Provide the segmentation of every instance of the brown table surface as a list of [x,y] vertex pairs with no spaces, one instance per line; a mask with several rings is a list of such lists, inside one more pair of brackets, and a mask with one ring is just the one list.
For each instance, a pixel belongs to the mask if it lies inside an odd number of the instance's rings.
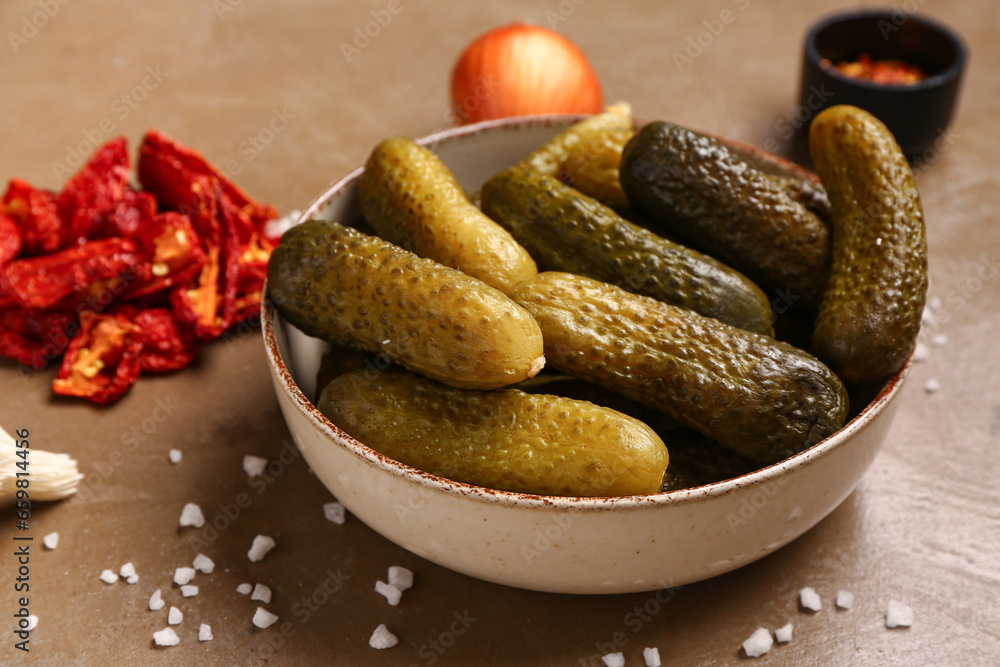
[[[592,665],[617,641],[629,665],[642,665],[642,647],[657,646],[666,665],[733,664],[745,659],[739,646],[757,628],[795,623],[794,640],[774,648],[759,664],[888,665],[983,665],[1000,663],[1000,487],[997,462],[1000,422],[998,174],[995,157],[1000,147],[1000,20],[990,2],[907,2],[955,27],[966,39],[972,54],[959,110],[944,149],[917,172],[929,235],[931,294],[942,303],[921,336],[947,335],[947,343],[913,368],[890,436],[858,490],[825,520],[787,548],[733,573],[686,587],[661,606],[652,594],[576,596],[535,593],[486,583],[440,568],[390,543],[352,517],[343,527],[325,521],[321,507],[331,497],[298,457],[286,452],[280,472],[263,485],[250,485],[240,463],[247,453],[278,459],[289,438],[272,390],[258,332],[208,344],[195,366],[170,377],[143,378],[117,405],[104,409],[51,395],[53,368],[23,377],[11,363],[0,364],[0,423],[7,429],[30,428],[33,447],[73,454],[88,477],[78,497],[57,504],[36,504],[31,519],[30,611],[40,618],[27,655],[13,648],[14,517],[3,512],[0,565],[0,664],[111,664]],[[202,151],[254,196],[286,212],[304,206],[332,180],[363,161],[374,142],[389,135],[419,136],[447,126],[449,68],[465,44],[487,28],[518,19],[556,26],[585,50],[603,82],[607,100],[629,99],[638,117],[668,119],[755,144],[783,138],[782,118],[796,107],[801,41],[810,22],[838,7],[834,2],[723,0],[702,3],[542,0],[484,4],[366,0],[360,2],[189,0],[160,3],[84,0],[10,0],[0,5],[0,85],[4,121],[0,126],[0,181],[14,177],[57,190],[76,146],[125,134],[133,155],[144,130],[156,127]],[[212,520],[243,493],[252,500],[227,527],[200,547],[176,524],[183,504],[197,501]],[[148,612],[147,600],[156,587],[185,614],[178,647],[155,649],[151,634],[165,626],[165,612]],[[264,632],[250,625],[255,604],[235,591],[241,582],[264,582],[274,591],[270,607],[283,621]],[[671,58],[726,8],[736,17],[682,72]],[[198,576],[199,596],[182,599],[171,581],[174,568],[189,565],[199,549],[215,560],[216,572]],[[395,564],[411,567],[418,583],[392,608],[372,587]],[[402,9],[348,63],[341,46],[391,4]],[[890,631],[884,627],[884,611],[890,598],[906,601],[916,612],[912,629]],[[132,560],[141,576],[138,585],[104,585],[97,576]],[[257,533],[274,535],[279,545],[263,562],[250,564],[245,553]],[[400,637],[400,645],[384,652],[368,648],[368,637],[381,622]],[[826,605],[818,615],[798,611],[797,591],[814,586]],[[343,579],[327,600],[309,610],[301,599],[322,592],[328,569]],[[853,610],[835,611],[832,599],[840,588],[856,594]],[[56,551],[43,551],[39,539],[54,530],[62,536]],[[212,625],[214,641],[196,641],[200,622]],[[179,466],[167,462],[170,448],[183,450]],[[923,391],[933,377],[941,383],[939,393]]]

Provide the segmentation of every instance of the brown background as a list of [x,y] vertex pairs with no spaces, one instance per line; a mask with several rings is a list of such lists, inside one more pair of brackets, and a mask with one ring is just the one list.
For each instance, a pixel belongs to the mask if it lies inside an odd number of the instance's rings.
[[[347,665],[598,664],[602,644],[621,643],[629,665],[640,665],[643,646],[658,646],[665,664],[734,664],[743,659],[740,644],[758,627],[795,623],[794,639],[758,661],[762,664],[879,665],[985,665],[1000,661],[1000,490],[996,459],[1000,434],[998,258],[998,189],[1000,21],[991,2],[909,1],[962,32],[973,52],[958,116],[943,150],[917,173],[928,222],[932,290],[943,303],[921,337],[944,332],[949,342],[914,367],[889,439],[859,489],[826,520],[786,549],[734,573],[684,588],[663,605],[651,594],[575,597],[519,591],[453,574],[389,543],[355,519],[338,528],[321,516],[328,494],[298,457],[278,458],[289,437],[277,408],[257,331],[234,335],[206,347],[197,365],[173,377],[145,378],[118,404],[105,410],[51,396],[52,369],[23,378],[10,363],[0,364],[0,422],[6,429],[30,428],[33,447],[73,453],[88,477],[80,496],[33,511],[31,535],[60,531],[60,546],[50,553],[36,540],[31,565],[31,612],[41,617],[27,657],[12,648],[13,513],[3,511],[0,534],[0,664],[343,664]],[[374,142],[389,135],[419,136],[448,126],[447,80],[461,47],[485,29],[519,18],[548,25],[547,11],[566,18],[555,26],[589,54],[610,101],[627,98],[640,118],[665,118],[759,145],[781,136],[780,120],[795,108],[801,41],[809,23],[840,5],[833,2],[654,2],[541,0],[498,3],[401,2],[402,11],[348,64],[340,46],[389,2],[185,0],[151,3],[69,0],[18,48],[9,41],[46,2],[19,0],[0,4],[1,181],[15,176],[52,189],[64,181],[57,165],[88,136],[128,136],[132,155],[144,130],[153,126],[201,150],[254,196],[286,212],[306,205],[327,183],[363,161]],[[218,535],[176,527],[183,504],[197,501],[212,521],[245,492],[252,502]],[[154,650],[150,635],[165,625],[166,612],[148,612],[147,599],[156,587],[185,614],[179,647]],[[270,584],[275,599],[268,607],[289,624],[260,632],[249,623],[255,604],[234,591],[239,582]],[[174,567],[189,565],[199,546],[218,564],[214,575],[199,575],[200,596],[183,600],[170,581]],[[418,582],[392,609],[372,588],[393,563],[413,568]],[[672,58],[727,7],[737,17],[681,72]],[[245,452],[270,457],[277,474],[261,487],[250,485],[240,466]],[[891,597],[910,603],[917,618],[910,630],[885,630],[882,613]],[[345,580],[326,602],[306,616],[295,603],[322,590],[328,567]],[[142,578],[136,586],[102,584],[97,575],[131,560]],[[274,535],[279,545],[262,563],[250,564],[245,553],[257,532]],[[798,611],[796,592],[808,584],[820,591],[826,608],[814,616]],[[267,126],[277,111],[287,122],[262,149],[251,153],[245,140]],[[401,638],[388,652],[368,648],[368,636],[383,621]],[[857,595],[852,611],[834,610],[833,597],[841,587]],[[455,613],[475,619],[461,635],[448,635]],[[199,622],[213,626],[215,641],[196,642]],[[166,460],[172,446],[185,452],[177,467]],[[943,387],[933,395],[922,389],[932,377]]]

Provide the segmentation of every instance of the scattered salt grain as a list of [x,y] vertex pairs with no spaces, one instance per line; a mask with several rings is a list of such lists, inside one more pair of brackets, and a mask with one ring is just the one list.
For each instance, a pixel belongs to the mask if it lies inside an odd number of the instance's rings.
[[160,589],[157,589],[150,598],[149,603],[149,609],[153,611],[157,611],[162,609],[165,605],[165,603],[162,599]]
[[193,568],[205,574],[210,574],[213,572],[215,565],[213,561],[203,554],[199,553],[195,558],[193,562]]
[[913,623],[913,611],[907,604],[894,600],[890,600],[886,614],[886,618],[885,622],[887,628],[904,627],[910,627]]
[[248,553],[248,557],[251,562],[260,562],[268,552],[275,547],[276,543],[270,536],[258,535],[254,539],[251,547]]
[[390,566],[388,570],[388,583],[396,588],[401,592],[405,591],[413,586],[414,576],[412,571],[404,567],[398,566]]
[[176,568],[173,580],[176,584],[183,586],[191,582],[194,578],[196,573],[194,569],[189,567],[180,567]]
[[127,579],[131,577],[136,576],[136,572],[133,563],[129,562],[121,566],[119,573],[120,577]]
[[171,606],[168,613],[168,625],[177,625],[181,623],[183,619],[183,615],[181,611],[175,607]]
[[182,454],[181,450],[175,449],[170,449],[168,454],[169,460],[172,464],[179,464],[182,458]]
[[243,469],[249,477],[257,477],[262,475],[268,462],[266,458],[250,455],[245,455],[243,459]]
[[200,624],[198,637],[199,641],[210,641],[214,639],[211,628],[208,624]]
[[330,502],[323,505],[324,515],[327,520],[339,525],[343,525],[346,520],[346,509],[340,502]]
[[931,311],[935,312],[939,310],[942,304],[942,299],[936,296],[929,299],[927,304]]
[[109,569],[106,569],[101,572],[100,579],[108,584],[114,584],[118,579],[118,575]]
[[398,605],[401,597],[401,591],[394,586],[378,580],[375,585],[375,591],[386,598],[390,606],[394,606]]
[[913,356],[913,362],[921,362],[926,361],[929,357],[929,349],[924,343],[918,342],[916,345]]
[[369,646],[378,649],[385,649],[390,648],[398,644],[398,638],[390,632],[384,624],[380,624],[373,632],[369,640]]
[[239,594],[244,595],[249,594],[252,590],[251,584],[247,583],[242,583],[236,589]]
[[940,390],[941,386],[940,381],[935,378],[930,378],[926,383],[924,387],[925,392],[930,393],[934,393]]
[[608,667],[624,667],[625,661],[623,653],[618,652],[604,655],[602,658],[603,663]]
[[806,587],[800,590],[800,604],[805,609],[813,611],[819,611],[822,607],[820,596],[815,591],[813,587]]
[[198,595],[199,590],[198,586],[194,585],[185,585],[180,587],[182,597],[192,597]]
[[931,340],[931,344],[935,347],[943,347],[948,343],[948,338],[946,334],[940,333],[933,336]]
[[205,522],[204,516],[200,507],[194,503],[187,503],[184,507],[181,514],[179,522],[180,527],[194,527],[199,528],[203,526]]
[[278,616],[261,607],[257,607],[252,621],[255,626],[262,629],[266,629],[275,623],[279,618]]
[[790,623],[782,627],[775,630],[774,635],[778,643],[785,643],[791,641],[793,632],[793,625]]
[[59,540],[59,532],[53,532],[48,534],[43,537],[43,543],[46,548],[50,550],[53,550],[57,548]]
[[271,590],[268,586],[258,583],[257,583],[252,592],[250,599],[253,600],[258,600],[268,604],[271,600],[272,594]]
[[847,610],[851,609],[854,603],[854,595],[847,591],[841,590],[837,592],[836,603],[837,607]]
[[646,666],[647,667],[661,667],[661,661],[658,648],[654,647],[643,648],[643,656]]
[[37,625],[38,621],[38,617],[35,615],[29,615],[25,629],[28,633],[29,632],[33,631]]
[[158,632],[153,632],[153,637],[154,643],[158,646],[174,646],[179,644],[179,639],[175,632],[170,628],[166,628]]
[[772,637],[769,631],[764,628],[758,628],[742,645],[745,652],[748,657],[755,658],[763,655],[770,651],[773,645]]
[[131,585],[137,584],[139,580],[139,576],[136,574],[134,574],[126,578],[126,582]]

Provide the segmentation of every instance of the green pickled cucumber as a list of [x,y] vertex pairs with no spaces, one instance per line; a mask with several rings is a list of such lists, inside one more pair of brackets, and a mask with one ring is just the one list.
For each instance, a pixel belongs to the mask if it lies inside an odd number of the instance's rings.
[[751,331],[773,335],[771,308],[766,295],[749,279],[713,258],[663,238],[622,218],[612,209],[564,184],[529,167],[513,166],[492,177],[482,188],[482,210],[509,231],[535,258],[544,270],[567,271],[617,285],[632,292],[645,295]]
[[567,273],[545,272],[520,285],[511,296],[534,316],[544,335],[546,359],[551,367],[605,387],[652,408],[662,410],[682,424],[758,462],[769,463],[784,459],[822,440],[842,426],[847,417],[847,393],[834,373],[812,356],[792,346],[763,335],[752,333],[605,283]]
[[927,290],[927,255],[922,207],[911,170],[891,132],[871,114],[853,106],[843,105],[827,108],[814,119],[810,129],[810,150],[818,172],[830,196],[833,221],[833,254],[830,281],[818,313],[813,338],[813,349],[848,385],[862,385],[881,381],[904,365],[918,334]]
[[534,259],[504,229],[491,220],[472,204],[452,173],[433,152],[405,138],[392,138],[381,141],[372,151],[358,184],[365,219],[380,237],[419,255],[460,270],[506,293],[517,283],[537,273]]
[[669,458],[664,442],[646,425],[623,414],[582,401],[553,396],[528,394],[512,388],[492,392],[456,389],[403,371],[388,370],[378,373],[355,372],[340,376],[325,388],[318,407],[339,428],[376,451],[418,469],[458,481],[496,489],[534,494],[568,496],[613,496],[658,493]]
[[789,177],[779,177],[757,168],[717,140],[663,121],[645,125],[626,147],[619,176],[632,207],[655,224],[750,277],[759,284],[779,290],[791,299],[815,307],[822,297],[829,271],[830,245],[828,225],[807,205],[818,196],[815,186],[794,187]]
[[287,231],[270,257],[267,280],[270,295],[283,317],[309,335],[382,355],[408,369],[455,386],[490,390],[520,381],[536,374],[544,365],[540,330],[530,315],[501,292],[464,273],[420,257],[387,242],[333,222],[309,221]]

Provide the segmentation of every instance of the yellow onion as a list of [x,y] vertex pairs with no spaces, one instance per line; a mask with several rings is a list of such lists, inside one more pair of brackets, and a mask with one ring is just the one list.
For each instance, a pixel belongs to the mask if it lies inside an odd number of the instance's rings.
[[516,22],[487,32],[471,43],[460,56],[452,72],[451,87],[452,111],[457,121],[462,124],[503,117],[547,113],[598,113],[604,108],[600,84],[595,73],[581,50],[567,38],[547,28]]

